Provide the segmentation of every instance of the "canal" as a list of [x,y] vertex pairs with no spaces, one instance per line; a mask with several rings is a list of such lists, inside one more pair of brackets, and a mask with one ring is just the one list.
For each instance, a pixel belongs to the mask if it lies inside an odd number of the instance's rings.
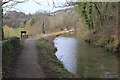
[[74,37],[66,37],[60,36],[62,37],[58,37],[54,39],[54,44],[57,49],[56,54],[57,58],[63,63],[65,69],[66,69],[70,72],[77,75],[77,77],[82,78],[117,78],[118,76],[118,58],[114,55],[108,52],[102,48],[100,47],[96,47],[87,43],[82,40],[78,40]]

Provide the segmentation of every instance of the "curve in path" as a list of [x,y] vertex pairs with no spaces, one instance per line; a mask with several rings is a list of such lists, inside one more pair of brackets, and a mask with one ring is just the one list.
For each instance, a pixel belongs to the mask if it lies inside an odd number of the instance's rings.
[[36,40],[42,37],[45,37],[51,35],[55,35],[63,33],[66,33],[73,30],[68,30],[70,31],[63,31],[55,33],[49,34],[48,34],[41,36],[33,38],[29,38],[24,40],[24,47],[20,55],[16,57],[14,64],[13,70],[12,70],[11,74],[9,74],[8,78],[46,78],[46,76],[43,70],[41,65],[39,63],[38,55],[39,53],[36,47],[35,42]]

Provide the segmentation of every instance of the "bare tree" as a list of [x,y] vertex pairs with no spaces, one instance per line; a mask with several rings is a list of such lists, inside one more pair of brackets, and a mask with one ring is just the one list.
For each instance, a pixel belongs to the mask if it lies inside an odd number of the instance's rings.
[[19,3],[23,3],[29,0],[1,0],[0,3],[0,40],[4,40],[4,36],[3,27],[3,8],[8,8],[8,10],[9,10]]
[[0,40],[2,40],[2,1],[0,1]]

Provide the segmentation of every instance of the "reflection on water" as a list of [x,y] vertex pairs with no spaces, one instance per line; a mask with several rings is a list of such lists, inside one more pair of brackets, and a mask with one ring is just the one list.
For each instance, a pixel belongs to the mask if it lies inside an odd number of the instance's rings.
[[76,47],[77,43],[77,40],[73,38],[57,37],[59,38],[55,38],[54,43],[54,44],[57,49],[56,55],[59,60],[63,63],[65,68],[70,72],[75,73],[76,71],[76,53],[77,49],[76,51],[77,45]]
[[78,41],[74,38],[62,37],[57,37],[59,38],[55,38],[54,43],[57,48],[57,50],[56,55],[58,59],[62,62],[65,68],[69,71],[73,73],[75,73],[79,76],[77,77],[84,78],[117,78],[118,76],[118,58],[116,56],[109,53],[102,48],[98,47],[95,47],[91,45],[86,43],[83,41]]
[[110,53],[109,53],[102,48],[98,47],[95,47],[91,45],[84,42],[85,41],[80,41],[79,44],[78,48],[77,65],[77,72],[76,72],[80,77],[87,78],[117,78],[118,76],[118,58],[114,55],[113,55]]

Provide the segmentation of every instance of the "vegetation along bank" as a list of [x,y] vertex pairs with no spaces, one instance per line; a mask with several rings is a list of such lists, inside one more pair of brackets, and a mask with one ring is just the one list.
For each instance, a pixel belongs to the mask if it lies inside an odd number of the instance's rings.
[[69,72],[65,69],[64,68],[62,64],[57,58],[55,55],[56,48],[54,46],[52,42],[52,40],[55,38],[53,36],[49,36],[51,37],[44,38],[37,40],[37,42],[36,43],[39,50],[39,52],[44,59],[44,61],[48,64],[45,64],[49,67],[55,78],[74,78],[75,76],[75,75]]
[[118,11],[119,3],[115,2],[103,2],[99,3],[91,2],[79,2],[75,4],[79,5],[75,7],[75,11],[80,15],[82,22],[81,20],[81,25],[79,25],[77,30],[79,36],[87,42],[90,43],[94,44],[94,45],[103,47],[108,51],[112,52],[116,54],[119,54],[120,48],[120,43],[119,38],[120,28],[117,26],[119,25],[118,22],[118,16],[119,12]]
[[1,76],[6,77],[6,73],[7,73],[12,70],[11,69],[10,67],[13,66],[11,64],[12,62],[16,55],[17,56],[19,54],[22,48],[22,44],[19,38],[18,37],[14,37],[7,40],[4,40],[2,43],[2,54],[3,52],[2,57],[2,73],[3,75]]

